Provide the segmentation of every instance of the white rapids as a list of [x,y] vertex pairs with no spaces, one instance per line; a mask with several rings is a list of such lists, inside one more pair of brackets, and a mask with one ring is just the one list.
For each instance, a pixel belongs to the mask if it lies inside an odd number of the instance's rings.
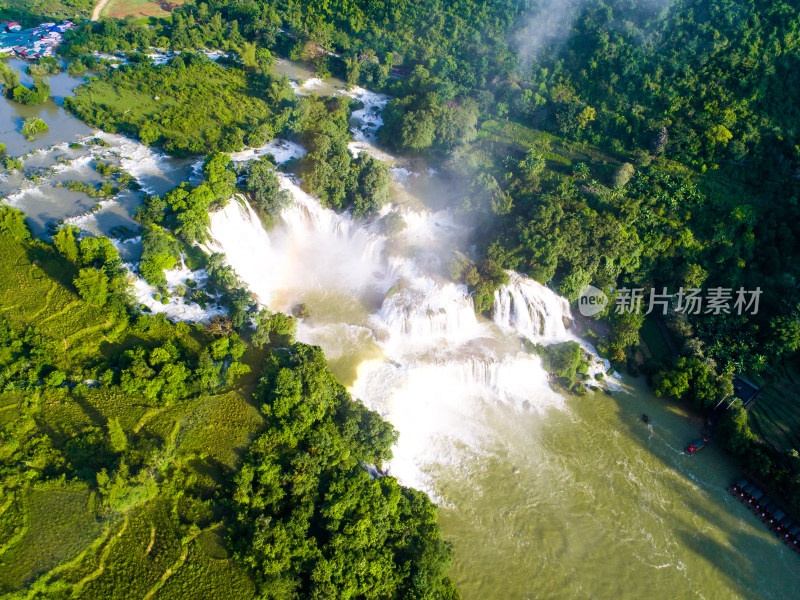
[[[508,286],[499,292],[494,322],[477,316],[466,286],[449,282],[439,274],[437,255],[427,255],[415,244],[437,231],[439,248],[447,245],[446,235],[460,235],[456,226],[436,227],[434,223],[451,222],[447,213],[414,212],[392,206],[407,222],[406,230],[390,241],[374,223],[358,221],[325,208],[288,177],[280,173],[281,186],[290,191],[295,202],[282,213],[282,223],[268,233],[247,201],[239,196],[211,217],[209,250],[225,253],[226,259],[263,305],[289,313],[301,301],[310,305],[312,315],[299,325],[298,340],[323,346],[330,361],[348,354],[359,357],[351,392],[394,424],[401,434],[388,468],[402,483],[436,494],[432,469],[461,465],[467,458],[481,453],[492,436],[486,415],[497,402],[519,411],[543,412],[564,407],[563,398],[551,390],[539,358],[520,349],[520,335],[543,344],[571,339],[564,324],[570,320],[568,303],[548,289],[513,272]],[[414,248],[413,257],[396,250],[405,246]]]
[[[209,250],[226,254],[226,260],[262,304],[289,313],[300,303],[308,304],[312,314],[298,325],[298,340],[322,346],[331,365],[343,360],[350,363],[350,392],[390,421],[401,433],[387,469],[403,483],[435,495],[435,470],[456,467],[485,452],[494,435],[491,424],[493,407],[499,404],[514,410],[540,413],[565,407],[563,398],[551,389],[539,358],[522,349],[521,337],[541,345],[575,339],[566,328],[571,319],[568,302],[540,284],[511,271],[509,284],[497,292],[493,321],[477,316],[467,287],[443,278],[443,264],[464,238],[465,228],[457,224],[448,211],[427,211],[406,185],[412,179],[437,176],[436,172],[415,173],[399,167],[391,170],[395,192],[404,202],[386,207],[377,218],[364,222],[325,208],[287,175],[278,173],[281,185],[295,200],[284,210],[277,226],[268,233],[245,198],[237,197],[211,216]],[[346,93],[364,105],[354,115],[352,153],[366,152],[393,165],[396,160],[373,145],[387,96],[356,88]],[[405,230],[388,239],[377,221],[391,211],[403,217]],[[273,142],[272,148],[282,147],[281,158],[301,155],[303,150]],[[246,160],[263,152],[234,155],[235,160]]]

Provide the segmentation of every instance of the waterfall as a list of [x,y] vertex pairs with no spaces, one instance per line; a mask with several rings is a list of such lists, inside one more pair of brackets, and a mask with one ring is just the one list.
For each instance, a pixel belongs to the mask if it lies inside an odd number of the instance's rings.
[[400,433],[399,443],[393,448],[393,456],[387,471],[406,485],[425,490],[436,498],[430,474],[430,468],[462,469],[466,467],[471,457],[480,456],[493,441],[493,429],[490,423],[491,406],[500,402],[515,411],[535,411],[544,415],[550,409],[560,410],[564,408],[563,399],[551,390],[545,373],[538,358],[524,353],[517,353],[500,358],[490,355],[453,353],[452,357],[439,360],[433,357],[407,358],[403,362],[367,361],[360,366],[357,380],[351,391],[395,426]]
[[465,286],[448,283],[441,283],[430,277],[417,277],[410,284],[387,298],[376,316],[375,321],[389,332],[389,337],[395,345],[401,343],[409,347],[430,346],[437,344],[461,344],[480,335],[483,330],[477,319],[472,301],[468,294]]
[[295,158],[299,158],[306,154],[305,149],[298,144],[287,140],[274,139],[263,146],[256,148],[250,148],[237,152],[231,153],[230,157],[236,163],[244,163],[259,158],[268,154],[272,155],[276,163],[281,164]]
[[173,159],[166,154],[157,151],[133,139],[117,134],[111,134],[100,131],[96,137],[105,141],[110,146],[98,150],[99,157],[108,160],[114,156],[120,156],[120,166],[127,172],[133,176],[143,191],[149,194],[159,194],[173,188],[177,182],[181,181],[186,173],[186,159]]
[[353,129],[353,138],[358,142],[374,142],[376,131],[382,126],[383,122],[381,114],[383,109],[389,101],[390,97],[383,94],[372,92],[363,88],[355,87],[345,93],[355,100],[363,104],[363,108],[353,112],[352,118],[358,123],[358,127]]
[[[477,316],[467,287],[442,278],[442,261],[462,242],[466,231],[447,211],[430,212],[405,184],[412,179],[437,177],[435,172],[413,174],[398,168],[391,173],[404,204],[385,207],[382,216],[394,211],[406,222],[406,229],[389,240],[373,222],[353,220],[349,214],[337,214],[303,191],[291,177],[278,172],[281,187],[291,192],[292,200],[269,233],[243,197],[211,215],[209,250],[225,252],[227,262],[265,305],[287,312],[301,302],[309,304],[311,314],[298,325],[298,341],[322,345],[331,366],[344,378],[354,396],[389,420],[401,433],[387,470],[402,482],[435,495],[432,468],[459,468],[494,442],[493,411],[502,405],[506,410],[544,413],[565,408],[564,400],[551,389],[539,358],[520,349],[520,335],[540,344],[572,339],[566,328],[571,315],[567,301],[540,284],[510,271],[508,285],[497,291],[493,322]],[[389,98],[357,88],[347,93],[365,105],[353,114],[357,125],[351,150],[387,158],[371,144],[381,123],[379,110]],[[296,148],[285,148],[285,155],[300,153]]]
[[495,301],[493,315],[494,322],[504,331],[513,331],[535,342],[549,343],[571,339],[566,330],[566,322],[572,320],[569,304],[567,300],[557,295],[548,288],[534,280],[526,278],[515,272],[509,271],[509,282],[500,289],[495,292]]
[[355,100],[362,103],[363,107],[353,112],[352,119],[359,125],[352,130],[354,141],[347,145],[354,157],[361,152],[366,152],[377,159],[390,164],[395,162],[395,157],[374,146],[377,130],[383,125],[382,110],[391,98],[383,94],[376,93],[356,86],[344,93]]
[[468,455],[480,454],[491,439],[486,411],[503,404],[513,410],[543,412],[564,407],[563,399],[551,390],[539,358],[519,349],[520,334],[542,342],[569,339],[564,322],[570,315],[568,303],[541,284],[511,272],[509,284],[497,292],[494,323],[478,317],[466,286],[446,281],[432,268],[436,246],[461,233],[447,215],[393,207],[410,226],[402,236],[418,250],[410,256],[388,252],[388,239],[366,223],[327,209],[284,174],[279,174],[281,184],[293,197],[273,230],[265,231],[257,214],[241,196],[211,215],[209,250],[225,252],[226,260],[260,300],[274,310],[290,311],[298,302],[309,302],[312,315],[298,326],[298,340],[321,345],[332,364],[352,364],[351,392],[394,424],[401,434],[388,470],[402,482],[435,494],[430,473],[431,467],[456,466]]
[[598,350],[590,343],[567,330],[567,325],[572,319],[569,302],[535,280],[529,279],[513,271],[509,271],[509,283],[495,292],[495,301],[493,313],[493,320],[501,330],[521,336],[537,344],[549,344],[567,341],[574,341],[580,344],[589,363],[588,376],[593,379],[598,374],[604,375],[604,384],[607,388],[618,391],[622,389],[617,372],[610,373],[611,366],[610,361],[599,356]]
[[270,239],[263,227],[258,216],[244,197],[236,196],[223,208],[211,214],[211,225],[209,229],[211,240],[207,245],[207,250],[211,252],[221,252],[225,254],[227,263],[234,266],[237,273],[262,304],[269,304],[278,283],[276,279],[278,274],[271,264],[271,258],[273,253]]
[[277,310],[291,310],[291,302],[302,290],[336,290],[353,294],[369,291],[376,295],[384,295],[392,285],[392,266],[382,259],[385,239],[354,223],[350,217],[325,208],[307,194],[289,176],[279,173],[280,185],[291,193],[294,202],[281,213],[280,224],[268,234],[264,229],[258,216],[244,197],[239,197],[211,216],[209,251],[224,252],[228,262],[263,304]]
[[[137,226],[130,216],[140,203],[143,193],[160,194],[172,188],[188,176],[188,161],[167,156],[125,136],[94,131],[91,135],[57,143],[47,148],[32,151],[20,157],[23,163],[23,171],[6,173],[0,180],[0,199],[19,208],[29,215],[29,221],[36,235],[46,234],[50,225],[59,222],[77,225],[94,234],[109,235],[115,227],[124,226],[133,229]],[[141,192],[127,189],[125,185],[111,198],[98,199],[87,194],[66,189],[65,183],[75,181],[97,187],[107,180],[92,166],[100,162],[121,168],[132,176],[141,188]]]

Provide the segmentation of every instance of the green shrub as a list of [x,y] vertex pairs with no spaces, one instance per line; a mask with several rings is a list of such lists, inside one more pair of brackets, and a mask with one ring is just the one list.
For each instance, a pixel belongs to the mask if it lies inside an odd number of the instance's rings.
[[572,341],[538,347],[538,353],[542,359],[543,367],[557,379],[561,383],[566,387],[570,387],[574,382],[576,374],[581,364],[581,349],[579,343]]
[[31,117],[24,120],[21,131],[22,135],[29,141],[33,141],[35,135],[43,131],[45,131],[50,127],[41,118]]

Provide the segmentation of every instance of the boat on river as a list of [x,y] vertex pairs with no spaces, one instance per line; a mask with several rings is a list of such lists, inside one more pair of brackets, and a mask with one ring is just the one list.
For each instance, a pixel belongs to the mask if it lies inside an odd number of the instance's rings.
[[707,445],[709,441],[707,438],[700,438],[690,443],[685,449],[685,452],[690,455],[692,455],[703,449]]

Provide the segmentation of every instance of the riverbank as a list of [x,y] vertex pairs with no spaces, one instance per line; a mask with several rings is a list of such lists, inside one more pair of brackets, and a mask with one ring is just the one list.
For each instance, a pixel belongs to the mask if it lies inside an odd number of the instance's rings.
[[727,488],[729,492],[752,511],[756,517],[764,523],[777,538],[795,552],[800,552],[800,527],[794,519],[786,514],[767,494],[745,479],[740,479]]

